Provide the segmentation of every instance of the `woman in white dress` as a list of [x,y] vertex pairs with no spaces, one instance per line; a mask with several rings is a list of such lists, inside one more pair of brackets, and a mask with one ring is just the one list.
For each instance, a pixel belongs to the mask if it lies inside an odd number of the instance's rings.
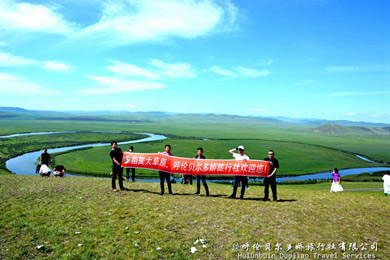
[[387,172],[383,177],[382,180],[383,178],[384,192],[385,196],[389,196],[390,194],[390,176]]
[[330,191],[331,192],[339,192],[343,191],[343,188],[341,184],[341,181],[339,172],[337,168],[334,168],[333,172],[332,173],[333,178],[332,185]]

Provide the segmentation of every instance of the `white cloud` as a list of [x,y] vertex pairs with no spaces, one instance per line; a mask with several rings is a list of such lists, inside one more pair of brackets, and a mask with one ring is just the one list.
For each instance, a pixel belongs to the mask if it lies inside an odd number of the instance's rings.
[[217,66],[213,66],[209,69],[213,72],[220,75],[230,77],[237,77],[237,74],[234,72],[230,70],[224,69],[220,68],[222,67]]
[[90,76],[89,78],[104,86],[99,88],[90,88],[81,90],[81,93],[92,95],[99,95],[114,94],[128,92],[132,91],[149,90],[159,89],[166,88],[166,85],[161,83],[144,81],[130,80],[125,80],[113,77],[97,76]]
[[186,63],[166,63],[160,60],[154,59],[151,60],[151,65],[158,68],[158,73],[172,78],[192,78],[196,76],[196,72],[192,69],[190,64]]
[[127,76],[144,77],[150,79],[160,79],[161,77],[159,74],[148,70],[144,69],[132,64],[129,64],[117,61],[111,61],[115,64],[113,65],[105,67],[107,68],[107,69],[116,73],[123,76]]
[[138,0],[131,1],[127,0],[98,1],[94,3],[100,10],[100,18],[94,23],[84,27],[68,20],[61,14],[61,5],[50,2],[46,4],[36,4],[11,0],[0,0],[0,30],[7,32],[21,31],[26,32],[64,35],[74,40],[84,39],[94,44],[111,45],[122,45],[140,42],[159,42],[175,38],[191,39],[220,31],[229,31],[237,29],[237,19],[239,15],[239,9],[229,0],[218,0],[214,1],[204,0],[188,0],[184,1],[178,0],[150,0],[146,1]]
[[51,70],[66,71],[72,68],[74,68],[73,66],[58,62],[48,61],[43,62],[43,61],[36,60],[19,56],[16,56],[9,53],[1,52],[0,53],[0,67],[17,67],[31,65],[41,65],[43,68]]
[[192,78],[196,76],[196,72],[192,68],[190,64],[186,63],[167,63],[157,59],[152,59],[150,63],[152,67],[147,69],[137,66],[133,64],[124,63],[119,61],[111,61],[115,64],[105,67],[109,70],[114,72],[119,75],[133,77],[140,77],[150,79],[161,79],[165,77],[174,78]]
[[19,3],[13,0],[0,0],[0,28],[6,31],[19,30],[25,31],[40,32],[58,34],[68,34],[74,31],[74,25],[63,18],[61,14],[57,12],[54,8],[42,5],[23,2],[24,3]]
[[350,112],[346,113],[346,115],[352,117],[357,115],[357,112]]
[[69,65],[57,62],[47,61],[46,63],[45,61],[43,67],[50,70],[65,71],[67,71],[75,67]]
[[60,91],[52,89],[47,89],[38,84],[29,81],[21,77],[10,74],[0,73],[0,93],[16,94],[21,95],[55,95],[60,94]]
[[76,37],[98,39],[100,40],[96,43],[104,43],[114,45],[118,45],[148,41],[161,41],[172,37],[176,37],[190,39],[205,35],[219,28],[224,31],[227,27],[232,28],[235,26],[238,12],[237,8],[229,1],[221,1],[217,2],[202,0],[197,1],[193,0],[182,1],[176,0],[168,0],[162,1],[158,0],[138,1],[117,0],[108,2],[103,4],[102,16],[99,22],[83,29]]
[[0,67],[12,67],[17,66],[34,65],[39,63],[39,61],[19,56],[15,56],[11,54],[3,52],[0,52]]
[[126,104],[125,107],[127,110],[132,110],[136,108],[136,105],[134,104]]
[[271,73],[267,70],[257,70],[243,67],[239,67],[236,69],[239,74],[240,75],[244,77],[260,77],[269,75]]
[[218,66],[213,66],[209,69],[214,73],[227,77],[242,77],[255,78],[260,77],[267,76],[271,73],[270,72],[269,70],[258,70],[250,68],[242,67],[236,67],[234,70],[224,69]]

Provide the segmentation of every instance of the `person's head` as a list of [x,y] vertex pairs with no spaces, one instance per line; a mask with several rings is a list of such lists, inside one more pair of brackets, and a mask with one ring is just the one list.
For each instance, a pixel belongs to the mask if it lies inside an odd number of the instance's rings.
[[117,141],[112,141],[111,144],[112,148],[115,149],[117,148]]
[[335,173],[339,173],[339,172],[338,168],[334,168],[333,171]]
[[170,144],[166,144],[165,147],[165,152],[169,153],[171,150],[171,145]]
[[47,153],[47,148],[44,148],[44,153]]
[[197,152],[198,156],[202,156],[203,154],[203,149],[204,148],[201,147],[197,148]]
[[269,150],[268,153],[268,157],[269,159],[273,159],[274,157],[274,151],[273,150]]
[[241,156],[242,154],[243,156],[245,149],[243,145],[239,145],[241,146],[237,146],[239,147],[237,148]]
[[134,147],[132,146],[130,146],[129,149],[129,151],[133,152],[134,151]]

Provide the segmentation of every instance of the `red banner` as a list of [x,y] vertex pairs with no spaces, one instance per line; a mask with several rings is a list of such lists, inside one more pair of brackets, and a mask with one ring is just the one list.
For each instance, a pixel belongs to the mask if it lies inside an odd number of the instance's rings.
[[255,176],[266,177],[269,173],[269,162],[256,160],[225,160],[203,159],[193,159],[170,156],[162,154],[132,153],[128,152],[124,152],[122,163],[122,167],[129,168],[142,168],[163,171],[176,174],[197,175],[232,175]]

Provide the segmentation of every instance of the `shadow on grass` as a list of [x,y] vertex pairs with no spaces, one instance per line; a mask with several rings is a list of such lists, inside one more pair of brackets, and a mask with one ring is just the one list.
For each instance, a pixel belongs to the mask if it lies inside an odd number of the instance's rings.
[[[269,201],[264,201],[264,199],[262,198],[245,198],[245,197],[241,200],[257,201],[268,202],[277,203],[290,202],[294,202],[298,200],[295,199],[280,199],[276,201],[268,200]],[[226,199],[239,200],[240,200],[239,197],[234,198],[226,197]]]

